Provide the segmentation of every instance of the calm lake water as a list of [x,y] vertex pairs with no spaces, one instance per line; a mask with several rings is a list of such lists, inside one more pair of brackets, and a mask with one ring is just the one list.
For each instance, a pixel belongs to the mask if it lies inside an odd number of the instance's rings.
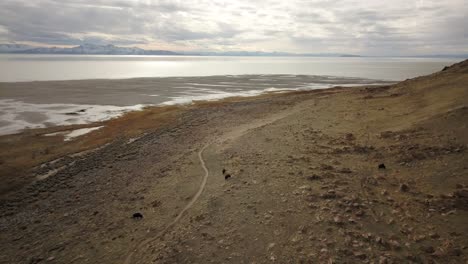
[[207,76],[218,75],[271,74],[320,75],[355,77],[396,81],[432,73],[441,69],[446,66],[462,60],[463,59],[409,58],[344,58],[290,57],[210,57],[188,56],[114,56],[74,55],[16,55],[2,54],[0,58],[0,82],[34,81],[49,80],[107,79],[117,79],[141,77]]

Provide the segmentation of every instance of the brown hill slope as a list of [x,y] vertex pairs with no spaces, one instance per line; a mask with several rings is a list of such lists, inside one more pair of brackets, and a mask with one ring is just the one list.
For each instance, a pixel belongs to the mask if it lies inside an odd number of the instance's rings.
[[[385,87],[335,89],[227,102],[202,104],[185,109],[169,122],[148,130],[147,134],[135,141],[117,140],[100,150],[82,156],[66,158],[67,165],[55,175],[27,186],[1,202],[0,263],[125,263],[216,263],[465,263],[468,259],[468,191],[467,164],[468,132],[467,105],[468,63],[464,61],[438,73]],[[136,124],[147,119],[151,114],[128,117]],[[143,214],[143,219],[136,220],[131,217],[136,212]],[[208,171],[206,185],[201,185],[206,176],[204,165]],[[187,205],[192,205],[178,218],[179,214]]]

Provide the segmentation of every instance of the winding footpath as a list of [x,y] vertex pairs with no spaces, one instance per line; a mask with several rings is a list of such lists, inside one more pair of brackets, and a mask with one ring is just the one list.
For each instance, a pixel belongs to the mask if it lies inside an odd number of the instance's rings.
[[205,162],[203,158],[203,153],[207,147],[213,144],[210,142],[203,146],[203,148],[198,152],[198,156],[201,166],[205,173],[199,188],[195,195],[190,201],[179,213],[174,219],[174,220],[167,225],[164,229],[155,236],[144,240],[137,245],[134,250],[129,253],[126,258],[124,264],[131,264],[133,256],[138,252],[138,250],[152,242],[155,241],[165,234],[168,230],[180,220],[185,212],[192,207],[194,203],[198,200],[202,193],[206,185],[209,174],[209,171],[206,166]]
[[[132,258],[141,248],[154,241],[155,241],[165,234],[168,230],[180,220],[186,211],[192,207],[194,203],[198,200],[202,193],[205,187],[209,175],[209,171],[206,166],[205,161],[203,158],[203,152],[214,142],[210,142],[205,145],[202,148],[198,153],[198,157],[201,165],[205,173],[199,188],[196,194],[191,200],[179,213],[172,222],[167,225],[164,229],[155,236],[144,240],[141,242],[128,254],[124,264],[132,264]],[[267,118],[263,119],[243,125],[237,127],[237,129],[233,130],[221,137],[216,140],[220,145],[225,142],[239,137],[247,133],[253,129],[268,125],[278,120],[286,117],[302,109],[300,105],[287,110],[288,111],[282,111],[276,114],[271,115]]]

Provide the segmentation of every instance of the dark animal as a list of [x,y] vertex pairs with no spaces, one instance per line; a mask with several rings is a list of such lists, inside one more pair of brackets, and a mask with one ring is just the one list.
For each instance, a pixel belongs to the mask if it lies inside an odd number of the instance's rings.
[[409,186],[405,184],[401,184],[400,187],[400,191],[404,192],[408,192],[409,190]]
[[385,163],[384,165],[383,163],[378,165],[378,169],[386,169]]
[[140,213],[134,213],[132,217],[133,219],[138,220],[143,218],[143,215]]
[[230,174],[229,174],[227,174],[224,176],[226,181],[227,180],[232,177],[231,176]]
[[223,176],[226,172],[226,170],[224,168],[222,171]]

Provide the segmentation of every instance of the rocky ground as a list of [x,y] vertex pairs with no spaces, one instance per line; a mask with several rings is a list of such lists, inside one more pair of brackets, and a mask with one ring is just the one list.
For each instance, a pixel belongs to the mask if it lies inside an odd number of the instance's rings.
[[[145,131],[132,139],[120,137],[96,150],[68,156],[54,162],[47,162],[31,171],[31,177],[37,177],[19,190],[2,196],[0,207],[0,263],[341,263],[467,263],[468,259],[468,149],[468,63],[464,62],[432,75],[413,79],[391,86],[336,89],[203,105],[188,108],[163,126]],[[205,173],[201,161],[209,171],[206,184],[200,197],[195,200]],[[194,202],[177,222],[172,222],[190,201]]]

